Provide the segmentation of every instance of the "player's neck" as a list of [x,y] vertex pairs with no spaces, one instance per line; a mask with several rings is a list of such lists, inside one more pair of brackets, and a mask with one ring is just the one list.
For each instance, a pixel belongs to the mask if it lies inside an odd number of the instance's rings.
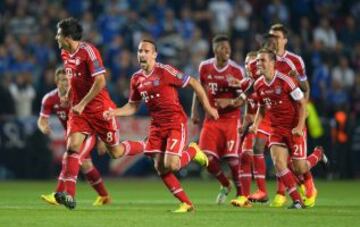
[[274,70],[270,70],[265,74],[265,78],[267,82],[271,82],[275,76],[275,71]]
[[226,60],[220,60],[216,58],[215,64],[218,69],[220,69],[224,68],[227,64],[228,61]]
[[285,54],[285,49],[281,49],[280,51],[280,49],[277,51],[277,55],[281,57]]
[[80,44],[80,42],[78,41],[70,41],[69,49],[68,51],[72,54],[77,50]]
[[144,73],[147,75],[149,75],[153,70],[155,66],[156,62],[153,63],[148,65],[149,66],[145,69],[143,69]]

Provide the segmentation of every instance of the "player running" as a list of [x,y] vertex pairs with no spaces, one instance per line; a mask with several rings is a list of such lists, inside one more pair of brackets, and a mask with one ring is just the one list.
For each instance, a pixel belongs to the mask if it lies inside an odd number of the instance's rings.
[[[48,119],[51,114],[56,114],[66,132],[69,109],[68,103],[61,103],[60,97],[65,95],[68,88],[68,80],[67,80],[64,68],[60,67],[55,71],[55,81],[57,88],[51,91],[44,96],[42,102],[40,115],[38,119],[38,127],[43,134],[50,135],[51,130]],[[98,194],[98,196],[92,205],[99,206],[111,203],[110,197],[99,172],[93,164],[89,152],[94,148],[96,141],[96,137],[92,135],[87,138],[82,147],[81,154],[87,154],[87,156],[81,156],[80,160],[81,162],[81,171],[85,176],[88,182]],[[64,191],[64,187],[65,167],[66,153],[64,153],[62,161],[61,171],[58,178],[58,183],[55,192],[49,194],[45,195],[41,195],[41,198],[49,204],[59,205],[55,198],[55,193]],[[98,143],[102,143],[102,141],[98,141]]]
[[130,95],[128,103],[122,107],[112,111],[108,111],[108,117],[119,116],[129,116],[136,113],[142,100],[144,101],[149,110],[151,118],[150,130],[145,149],[145,153],[154,159],[155,168],[165,184],[173,195],[181,202],[179,208],[173,211],[176,213],[185,213],[193,210],[194,206],[185,193],[173,172],[179,170],[185,166],[193,159],[201,164],[206,166],[208,162],[206,155],[200,150],[196,143],[191,143],[186,149],[187,131],[187,117],[179,101],[178,94],[176,89],[190,85],[198,96],[206,111],[212,118],[217,119],[219,118],[217,110],[211,107],[204,91],[201,85],[198,81],[169,65],[162,64],[156,61],[157,53],[155,42],[151,40],[143,40],[139,43],[137,56],[141,69],[134,74],[131,79]]

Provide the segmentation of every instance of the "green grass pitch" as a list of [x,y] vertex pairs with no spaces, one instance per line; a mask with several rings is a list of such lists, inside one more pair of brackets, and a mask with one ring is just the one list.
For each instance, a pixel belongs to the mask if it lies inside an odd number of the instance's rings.
[[[192,213],[182,214],[173,214],[168,211],[177,207],[177,201],[169,193],[158,179],[122,179],[104,180],[113,198],[113,204],[101,207],[92,207],[91,205],[96,196],[95,192],[84,182],[78,183],[77,198],[77,209],[70,211],[61,206],[46,205],[40,198],[40,194],[51,192],[55,186],[55,181],[36,182],[32,181],[0,181],[0,227],[15,226],[78,226],[130,226],[144,226],[148,227],[157,226],[171,227],[176,226],[219,226],[224,227],[233,226],[260,227],[271,226],[284,226],[288,227],[299,226],[303,227],[312,226],[360,226],[360,181],[337,181],[333,182],[317,181],[319,193],[316,207],[310,209],[300,210],[274,209],[264,205],[256,205],[252,208],[235,208],[228,204],[221,206],[215,205],[214,201],[218,191],[218,184],[213,180],[182,180],[183,186],[195,205],[196,211]],[[274,196],[274,182],[270,182],[268,186],[270,190],[270,196]],[[232,194],[227,202],[235,195]]]

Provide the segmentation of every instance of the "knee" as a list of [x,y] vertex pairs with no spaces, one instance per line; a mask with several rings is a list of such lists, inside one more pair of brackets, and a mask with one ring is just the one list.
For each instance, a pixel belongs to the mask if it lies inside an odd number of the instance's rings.
[[92,168],[93,166],[91,159],[85,159],[84,161],[83,159],[81,166],[81,170],[82,172],[86,172]]
[[125,150],[123,145],[121,144],[122,145],[112,147],[107,149],[109,154],[111,158],[116,159],[121,157],[125,155],[124,154]]
[[79,143],[71,142],[68,144],[67,153],[70,154],[75,153],[79,153],[81,146],[81,144]]
[[174,171],[172,172],[177,171],[181,168],[180,167],[179,162],[173,161],[169,162],[166,162],[164,165],[165,169],[169,170],[170,171]]
[[297,175],[301,175],[306,173],[308,171],[307,167],[305,163],[297,163],[293,165],[293,169],[295,174]]
[[276,172],[280,172],[287,168],[287,162],[284,160],[280,159],[277,159],[273,160],[275,168],[278,171]]

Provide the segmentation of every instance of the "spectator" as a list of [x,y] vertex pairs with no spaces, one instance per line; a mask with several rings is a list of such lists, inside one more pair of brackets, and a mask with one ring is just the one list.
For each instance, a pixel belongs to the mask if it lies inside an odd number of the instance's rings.
[[36,96],[36,93],[34,88],[31,83],[31,74],[22,72],[23,73],[19,73],[16,77],[16,81],[9,86],[9,90],[15,103],[15,108],[16,116],[19,117],[28,117],[32,115],[32,105],[34,100]]
[[320,19],[320,23],[318,27],[317,26],[313,32],[313,37],[315,41],[318,41],[323,42],[323,43],[326,48],[335,49],[337,42],[337,37],[335,31],[330,25],[330,23],[328,19],[324,17]]

